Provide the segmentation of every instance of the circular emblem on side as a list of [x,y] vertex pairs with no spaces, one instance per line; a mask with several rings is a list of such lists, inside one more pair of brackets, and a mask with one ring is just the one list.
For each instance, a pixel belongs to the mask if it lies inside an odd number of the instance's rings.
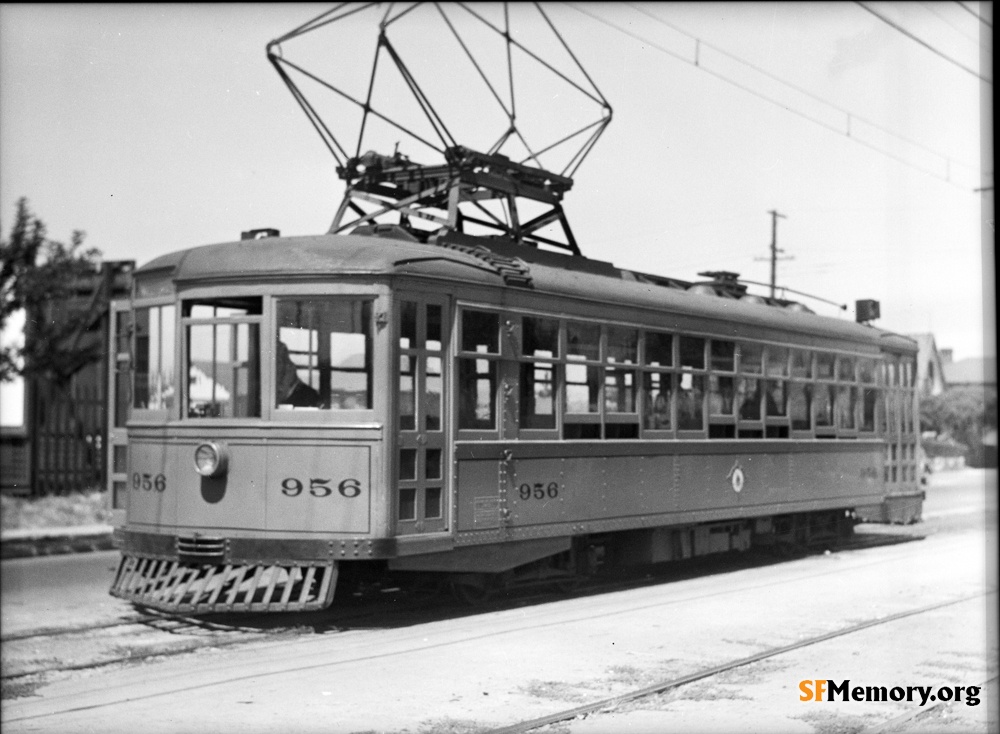
[[732,487],[735,492],[738,493],[742,491],[745,481],[745,476],[741,464],[737,460],[727,474],[727,478],[731,480]]

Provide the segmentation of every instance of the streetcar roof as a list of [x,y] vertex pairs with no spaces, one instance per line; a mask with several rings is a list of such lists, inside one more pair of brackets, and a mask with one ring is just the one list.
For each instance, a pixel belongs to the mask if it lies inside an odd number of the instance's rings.
[[[469,251],[398,239],[349,234],[262,238],[207,245],[167,254],[151,261],[136,271],[136,276],[168,276],[177,283],[246,279],[251,280],[313,280],[334,275],[364,275],[375,276],[404,275],[451,280],[487,287],[505,287],[503,273]],[[916,343],[908,337],[849,321],[774,306],[694,293],[648,281],[643,274],[621,269],[606,262],[476,238],[476,244],[506,255],[513,253],[524,262],[531,280],[530,292],[604,301],[618,305],[713,319],[866,343],[884,349],[916,351]],[[510,290],[525,290],[511,285]]]

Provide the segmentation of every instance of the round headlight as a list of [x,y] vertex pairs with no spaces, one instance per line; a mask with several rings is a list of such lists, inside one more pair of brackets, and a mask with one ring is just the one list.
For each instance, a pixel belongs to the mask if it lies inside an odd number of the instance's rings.
[[201,475],[207,477],[216,477],[224,475],[227,469],[228,461],[228,452],[225,444],[217,442],[204,442],[197,446],[194,456],[194,463],[196,471]]

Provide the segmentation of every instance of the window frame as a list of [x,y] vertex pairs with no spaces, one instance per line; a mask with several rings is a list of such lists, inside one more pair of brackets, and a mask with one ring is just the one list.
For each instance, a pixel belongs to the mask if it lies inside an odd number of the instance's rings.
[[[178,301],[179,311],[178,321],[182,350],[181,359],[183,379],[179,409],[181,419],[187,423],[197,424],[218,425],[231,421],[243,424],[249,421],[259,421],[269,418],[269,413],[266,401],[272,393],[270,385],[264,385],[267,378],[264,365],[265,357],[262,347],[258,353],[258,399],[260,403],[257,416],[248,416],[192,417],[188,415],[189,395],[189,375],[190,361],[188,331],[191,326],[214,325],[230,325],[235,326],[241,324],[258,325],[258,342],[262,345],[267,337],[266,319],[269,297],[259,292],[249,294],[245,293],[221,294],[180,293]],[[217,299],[222,298],[259,298],[261,302],[261,314],[215,318],[193,317],[184,315],[185,303]]]
[[[184,331],[180,317],[181,305],[176,295],[171,294],[168,298],[163,296],[133,300],[129,309],[131,321],[131,332],[129,340],[128,372],[129,398],[126,425],[130,422],[151,423],[162,423],[177,419],[181,416],[184,399],[183,393],[186,389],[186,380],[180,379],[183,374],[183,367],[178,370],[178,358],[185,341],[183,337]],[[175,384],[175,394],[174,405],[170,408],[136,408],[134,404],[136,392],[137,339],[138,333],[136,314],[142,309],[161,308],[167,306],[174,307],[174,325],[173,344]],[[186,366],[186,360],[179,363]]]
[[[504,381],[503,363],[511,359],[509,341],[504,334],[505,319],[509,316],[502,306],[459,301],[454,307],[454,351],[450,361],[453,377],[452,381],[454,396],[453,423],[455,440],[500,440],[504,421],[504,410],[502,393]],[[462,396],[462,385],[460,365],[463,360],[467,362],[475,360],[483,360],[494,364],[495,382],[492,395],[494,426],[491,430],[479,427],[465,428],[461,426]],[[465,327],[463,316],[468,311],[474,311],[497,314],[497,353],[467,351],[462,348]]]
[[[374,421],[379,393],[377,362],[377,317],[378,293],[305,293],[293,292],[288,293],[276,293],[269,296],[265,305],[265,318],[269,328],[267,350],[262,349],[262,357],[267,354],[266,375],[262,359],[262,380],[267,380],[267,388],[261,392],[266,401],[267,419],[280,422],[337,423],[365,423]],[[347,301],[359,301],[370,303],[368,342],[371,350],[369,382],[372,408],[338,409],[290,409],[278,407],[276,394],[277,344],[279,337],[279,302],[288,300]]]

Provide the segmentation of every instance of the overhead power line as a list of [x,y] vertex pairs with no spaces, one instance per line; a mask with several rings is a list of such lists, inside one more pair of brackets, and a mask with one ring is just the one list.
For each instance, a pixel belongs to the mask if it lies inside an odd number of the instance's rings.
[[942,52],[930,44],[916,36],[907,30],[888,18],[862,3],[856,0],[856,4],[875,16],[894,29],[923,46],[945,60],[986,82],[992,85],[992,80],[983,76],[976,71],[966,66]]
[[979,167],[953,160],[950,156],[887,128],[873,121],[835,104],[810,91],[777,76],[758,66],[719,47],[700,39],[689,32],[639,6],[627,3],[625,4],[642,13],[653,20],[692,39],[701,46],[710,49],[747,67],[760,74],[801,94],[819,102],[847,117],[847,127],[849,131],[851,122],[860,122],[892,137],[939,157],[948,164],[956,164],[978,173]]
[[[843,135],[853,141],[901,164],[940,180],[964,191],[969,189],[950,178],[950,164],[955,162],[939,152],[930,150],[918,143],[909,142],[925,149],[944,159],[949,169],[948,175],[944,175],[913,162],[863,139],[851,134],[850,124],[852,119],[861,120],[850,113],[830,105],[847,116],[847,124],[845,130],[804,112],[728,77],[705,66],[700,60],[696,52],[695,58],[691,59],[677,52],[660,45],[587,10],[567,2],[566,5],[586,16],[660,52],[693,66],[704,72],[748,93],[835,133]],[[979,173],[979,169],[965,164],[957,164]],[[907,140],[896,134],[890,133],[901,140]],[[881,130],[885,130],[876,125],[872,125]],[[796,88],[789,84],[789,88]]]
[[974,37],[966,32],[936,10],[935,10],[933,6],[925,2],[920,2],[921,5],[925,7],[926,10],[939,18],[943,22],[949,26],[959,34],[971,42],[981,45],[981,39]]
[[982,23],[988,27],[992,29],[993,28],[992,24],[987,21],[980,15],[967,6],[959,0],[955,0],[958,5],[978,19]]

